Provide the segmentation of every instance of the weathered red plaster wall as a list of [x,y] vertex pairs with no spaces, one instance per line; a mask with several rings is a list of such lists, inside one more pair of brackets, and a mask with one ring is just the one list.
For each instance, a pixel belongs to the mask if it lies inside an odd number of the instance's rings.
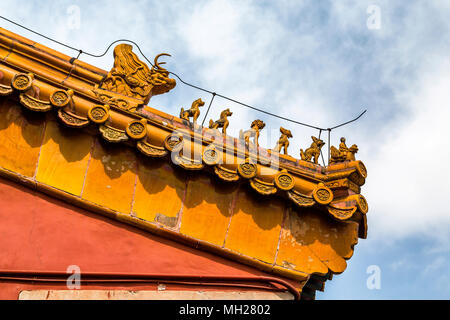
[[[0,270],[66,271],[68,265],[78,265],[82,272],[94,272],[164,274],[211,275],[248,276],[254,275],[265,276],[273,276],[248,267],[150,234],[140,230],[95,214],[88,212],[6,180],[0,178]],[[17,299],[20,290],[40,289],[65,289],[65,286],[4,282],[0,282],[0,299]],[[112,287],[133,290],[155,288],[154,284]],[[82,289],[97,288],[111,288],[111,286],[95,285],[97,286],[83,286]],[[189,287],[177,286],[177,288],[189,289]]]

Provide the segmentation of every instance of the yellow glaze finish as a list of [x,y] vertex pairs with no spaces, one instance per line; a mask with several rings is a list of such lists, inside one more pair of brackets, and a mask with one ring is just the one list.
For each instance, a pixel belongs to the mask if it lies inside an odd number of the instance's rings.
[[81,195],[83,185],[92,146],[94,140],[92,136],[76,130],[61,127],[54,121],[48,121],[45,130],[44,141],[41,150],[36,177],[37,180],[72,194],[77,195]]
[[3,60],[8,55],[10,51],[3,48],[0,48],[0,60]]
[[182,204],[185,194],[186,185],[185,178],[175,174],[174,169],[166,162],[161,160],[157,161],[144,161],[148,159],[141,159],[138,164],[138,176],[133,208],[133,215],[141,219],[152,222],[157,222],[168,227],[175,227],[178,221],[179,214],[182,208]]
[[121,145],[107,145],[102,141],[96,140],[94,146],[87,173],[82,197],[87,200],[123,213],[130,213],[132,200],[134,192],[136,179],[136,158],[135,153],[128,148]]
[[154,60],[154,67],[150,68],[143,62],[139,58],[132,50],[132,45],[122,43],[115,46],[114,51],[114,66],[102,82],[100,88],[103,89],[117,92],[124,95],[140,99],[147,103],[151,96],[167,92],[174,88],[176,84],[175,80],[168,77],[169,75],[168,71],[161,66],[164,62],[158,63],[158,58],[164,55],[171,56],[165,53],[157,55]]
[[13,171],[26,176],[33,177],[35,172],[41,144],[44,126],[44,117],[31,117],[28,112],[24,110],[16,103],[6,99],[1,101],[0,106],[0,167]]
[[52,70],[47,68],[43,68],[42,63],[29,59],[15,52],[11,52],[5,59],[5,61],[10,63],[22,69],[26,69],[37,70],[33,73],[41,77],[54,79],[59,82],[62,82],[67,76],[66,74],[57,70]]
[[284,222],[277,259],[277,265],[284,266],[299,271],[309,273],[313,272],[324,275],[330,270],[334,273],[340,273],[344,271],[346,267],[346,259],[349,259],[353,253],[353,246],[358,242],[358,227],[357,223],[351,221],[342,223],[331,219],[327,216],[324,218],[306,207],[301,209],[289,212]]
[[269,263],[274,263],[282,221],[285,207],[282,201],[271,201],[263,197],[249,193],[246,187],[239,190],[229,229],[225,243],[226,248],[227,248],[263,261]]
[[186,199],[184,203],[180,232],[198,239],[207,241],[217,245],[222,246],[224,242],[227,229],[229,224],[233,201],[235,194],[235,188],[230,188],[226,186],[216,185],[211,185],[211,177],[204,175],[200,175],[189,180],[187,190]]
[[281,149],[284,148],[284,154],[286,154],[287,156],[288,152],[289,141],[288,139],[293,137],[291,131],[282,127],[280,127],[280,131],[281,135],[274,149],[277,152],[281,152]]

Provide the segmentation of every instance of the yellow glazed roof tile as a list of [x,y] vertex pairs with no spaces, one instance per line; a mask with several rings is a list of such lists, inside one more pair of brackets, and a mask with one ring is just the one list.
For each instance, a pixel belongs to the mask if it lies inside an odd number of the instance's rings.
[[207,241],[214,244],[221,246],[223,245],[230,219],[233,201],[235,194],[235,190],[227,190],[220,186],[212,186],[209,176],[200,176],[189,181],[188,184],[186,196],[183,207],[180,232],[198,239]]
[[119,145],[108,146],[97,140],[94,146],[86,175],[85,183],[82,195],[83,198],[99,205],[110,208],[119,212],[129,214],[131,211],[131,207],[136,181],[136,155],[126,147]]
[[139,218],[148,221],[154,221],[165,225],[168,227],[175,227],[178,221],[179,215],[182,209],[182,202],[185,197],[186,181],[185,177],[181,177],[176,175],[173,168],[163,160],[151,162],[140,160],[143,158],[138,158],[138,177],[137,181],[133,207],[133,214]]
[[280,200],[271,201],[267,199],[259,199],[259,196],[249,194],[248,190],[239,190],[239,191],[225,243],[225,247],[268,263],[274,263],[278,244],[285,206]]
[[66,128],[62,128],[54,121],[48,121],[45,128],[45,134],[43,144],[41,148],[40,153],[36,177],[37,180],[67,192],[77,195],[81,195],[91,150],[94,140],[92,136],[82,132],[73,133]]
[[23,116],[20,106],[15,103],[11,103],[4,99],[0,105],[0,166],[4,168],[26,176],[34,176],[41,146],[44,124],[28,116]]

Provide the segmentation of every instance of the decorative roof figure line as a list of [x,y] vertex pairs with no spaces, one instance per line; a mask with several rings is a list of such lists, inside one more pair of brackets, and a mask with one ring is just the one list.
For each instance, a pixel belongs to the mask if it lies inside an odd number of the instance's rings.
[[[152,96],[168,92],[176,86],[176,80],[169,77],[169,71],[162,66],[166,62],[157,62],[161,56],[171,56],[166,53],[158,54],[154,59],[154,66],[149,68],[146,63],[142,62],[133,51],[131,45],[122,43],[114,47],[114,66],[100,83],[95,86],[94,92],[102,99],[104,103],[135,112],[139,106],[146,105]],[[342,138],[339,150],[332,146],[330,148],[330,163],[355,159],[355,155],[359,148],[355,145],[349,148],[346,147],[344,138]],[[262,120],[254,120],[251,125],[251,129],[245,131],[241,130],[238,137],[244,140],[248,147],[251,137],[255,146],[259,148],[259,132],[266,126]],[[314,137],[310,148],[300,152],[301,159],[317,164],[321,149],[325,143],[321,140]],[[190,109],[181,108],[180,118],[189,122],[191,118],[194,128],[200,115],[200,109],[205,103],[199,98],[193,102]],[[209,129],[216,129],[222,128],[222,132],[225,136],[229,123],[228,117],[233,115],[229,108],[222,111],[218,120],[209,122]],[[273,150],[280,153],[284,148],[284,154],[288,155],[289,139],[293,137],[290,130],[280,127],[281,136]],[[142,103],[130,103],[113,94],[113,92],[139,99]],[[101,89],[110,91],[109,93],[101,92]]]

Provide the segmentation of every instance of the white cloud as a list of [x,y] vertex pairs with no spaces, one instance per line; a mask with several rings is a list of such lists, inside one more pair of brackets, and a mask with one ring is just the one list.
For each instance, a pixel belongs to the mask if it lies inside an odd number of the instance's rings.
[[446,259],[442,256],[440,256],[436,258],[430,263],[426,266],[422,273],[424,276],[428,276],[435,273],[439,270],[446,266]]
[[371,229],[379,236],[388,236],[393,239],[417,233],[423,233],[433,236],[446,237],[450,228],[450,210],[448,206],[448,182],[450,178],[450,172],[446,167],[446,160],[450,158],[450,149],[448,143],[450,136],[448,122],[450,115],[449,103],[450,99],[450,60],[444,61],[440,59],[433,70],[424,70],[417,86],[419,90],[402,99],[404,104],[410,108],[412,117],[407,123],[399,127],[391,126],[391,134],[378,143],[382,144],[377,155],[368,155],[366,162],[370,169],[367,184],[364,188],[372,204],[370,214]]

